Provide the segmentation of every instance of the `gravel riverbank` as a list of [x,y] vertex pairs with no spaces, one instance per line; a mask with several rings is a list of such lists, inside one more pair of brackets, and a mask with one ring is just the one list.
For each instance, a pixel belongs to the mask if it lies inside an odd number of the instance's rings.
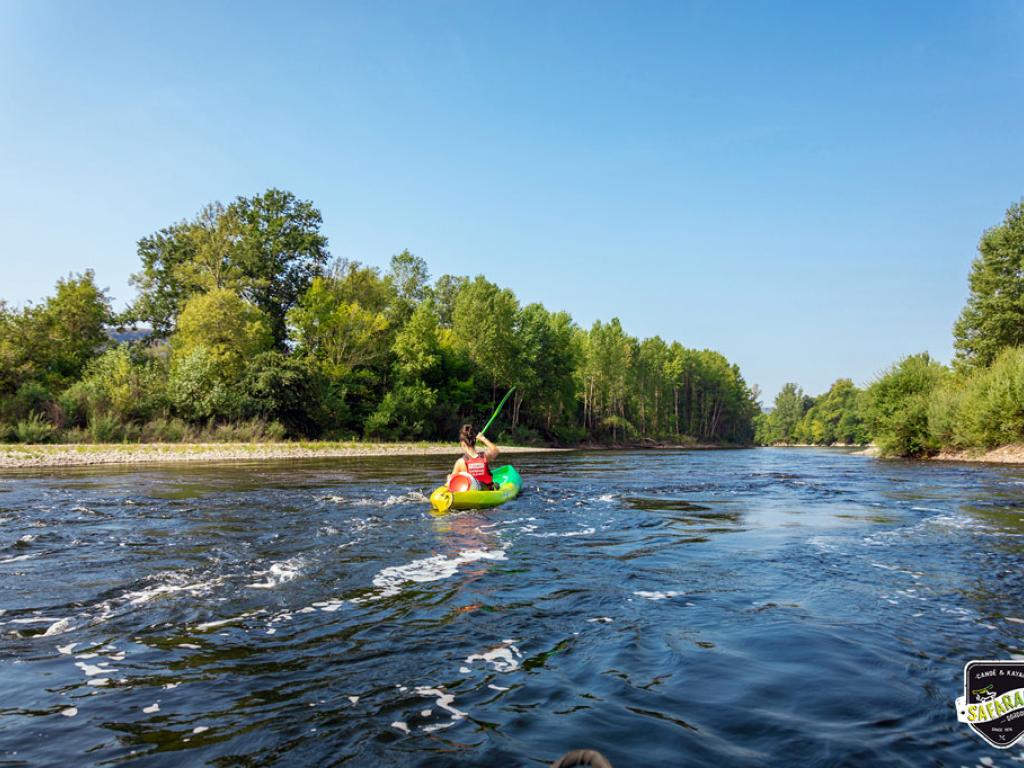
[[[272,443],[110,444],[40,445],[0,445],[0,471],[7,469],[100,465],[199,462],[243,462],[265,460],[404,455],[458,455],[458,447],[445,443],[284,442]],[[502,454],[557,451],[562,449],[502,446]]]

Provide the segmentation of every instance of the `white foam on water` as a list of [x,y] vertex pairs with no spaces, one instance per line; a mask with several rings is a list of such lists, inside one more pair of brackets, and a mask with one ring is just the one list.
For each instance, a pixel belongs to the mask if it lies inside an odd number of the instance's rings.
[[196,644],[190,643],[178,643],[176,647],[195,650],[201,649],[201,646]]
[[266,612],[262,609],[257,611],[247,612],[231,618],[207,622],[202,623],[195,625],[194,629],[202,631],[219,627],[236,622],[255,615]]
[[808,544],[823,552],[836,552],[839,548],[828,537],[820,536],[814,536],[807,540]]
[[406,734],[410,734],[410,729],[406,723],[401,721],[395,721],[391,723],[391,727],[393,727],[401,731]]
[[18,538],[18,543],[27,544],[32,542],[38,537],[33,534],[25,534]]
[[254,572],[253,576],[266,576],[266,581],[246,584],[249,588],[270,589],[293,580],[300,574],[305,562],[302,558],[294,558],[272,564],[268,570]]
[[454,725],[454,722],[449,722],[445,723],[440,723],[423,726],[421,730],[425,733],[431,733],[440,730],[446,729]]
[[1005,617],[1005,621],[1020,624],[1024,624],[1024,619],[1019,618],[1015,617]]
[[155,713],[160,711],[159,703],[155,703],[151,705],[142,709],[143,713],[150,714]]
[[24,554],[15,556],[0,560],[0,564],[8,564],[33,559],[39,556],[37,554]]
[[63,621],[52,617],[28,617],[26,618],[22,618],[12,619],[10,623],[15,624],[26,624],[49,623],[60,621]]
[[493,684],[488,684],[488,688],[500,692],[505,692],[511,689],[508,687],[500,686]]
[[519,660],[523,656],[512,640],[507,640],[500,645],[482,654],[473,654],[466,658],[465,663],[469,665],[476,661],[483,661],[491,665],[496,672],[512,672],[519,668]]
[[595,534],[595,528],[591,527],[588,527],[580,530],[561,533],[554,532],[538,533],[529,533],[526,535],[542,538],[565,537],[586,536]]
[[65,655],[71,655],[74,649],[79,643],[71,643],[64,646],[57,646],[56,648],[60,654]]
[[923,575],[921,572],[914,572],[900,567],[873,562],[869,564],[878,568],[909,575],[915,579],[920,579]]
[[416,694],[423,697],[435,697],[436,701],[435,706],[450,713],[452,720],[460,720],[468,716],[468,713],[462,711],[452,706],[455,696],[440,689],[423,686],[419,686],[414,689]]
[[205,732],[209,730],[209,726],[195,726],[192,731],[193,734],[200,734]]
[[52,623],[41,636],[44,637],[50,637],[67,632],[75,628],[72,623],[70,618],[62,618]]
[[429,498],[419,491],[414,491],[406,494],[395,496],[390,496],[380,505],[384,507],[390,507],[395,505],[413,503],[420,504],[429,502]]
[[500,561],[506,559],[504,550],[465,550],[452,557],[440,555],[412,561],[404,565],[385,568],[373,577],[372,583],[379,591],[376,595],[366,598],[356,598],[352,602],[364,602],[368,600],[377,599],[398,594],[403,585],[410,582],[423,583],[447,579],[456,574],[461,566],[474,562],[484,560]]
[[105,667],[105,661],[97,665],[92,665],[85,662],[76,662],[75,666],[81,669],[85,675],[90,677],[102,674],[108,674],[118,670],[115,668]]
[[347,697],[351,704],[354,705],[358,704],[360,697],[358,696],[349,696]]
[[91,678],[87,681],[87,685],[97,687],[107,687],[110,683],[110,678]]
[[169,690],[176,688],[180,685],[179,681],[174,683],[165,683],[163,686],[164,689]]
[[422,717],[426,718],[431,716],[433,711],[432,709],[424,709],[426,710],[421,710],[420,715]]
[[159,598],[184,592],[193,597],[200,597],[206,595],[215,587],[224,583],[224,577],[219,577],[204,581],[193,581],[187,573],[173,571],[159,573],[153,578],[159,582],[153,586],[137,590],[128,591],[117,597],[100,603],[96,607],[96,615],[90,620],[90,624],[99,624],[118,614],[121,608],[136,608],[147,604]]
[[587,620],[588,623],[612,623],[613,619],[610,617],[597,617],[588,619]]
[[67,717],[75,717],[78,713],[78,708],[73,706],[60,710],[60,715]]
[[681,595],[682,593],[675,591],[634,591],[633,594],[644,599],[655,601],[672,598]]
[[946,514],[944,515],[937,515],[926,520],[929,524],[956,530],[972,529],[989,530],[987,526],[975,519],[967,516]]

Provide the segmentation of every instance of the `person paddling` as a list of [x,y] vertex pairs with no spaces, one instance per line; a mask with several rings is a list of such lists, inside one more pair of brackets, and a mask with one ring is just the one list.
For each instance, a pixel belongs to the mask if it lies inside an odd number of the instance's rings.
[[[477,434],[472,424],[464,424],[460,430],[459,439],[463,454],[455,463],[451,474],[448,478],[448,485],[456,475],[466,475],[470,477],[474,490],[492,490],[494,486],[489,463],[499,455],[499,448],[482,434]],[[477,441],[482,442],[486,449],[481,453],[476,450]]]

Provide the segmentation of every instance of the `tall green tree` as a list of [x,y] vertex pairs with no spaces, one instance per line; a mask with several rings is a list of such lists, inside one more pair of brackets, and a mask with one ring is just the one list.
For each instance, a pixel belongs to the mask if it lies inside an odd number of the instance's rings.
[[555,436],[565,419],[574,416],[575,387],[574,374],[579,355],[575,342],[577,329],[570,316],[563,312],[551,313],[537,302],[520,309],[516,324],[516,347],[520,352],[516,383],[517,389],[513,397],[510,419],[514,427],[519,424],[525,407],[525,419],[530,427],[541,430],[547,437]]
[[515,332],[515,326],[519,308],[518,301],[510,290],[500,288],[479,275],[459,292],[454,309],[452,329],[454,336],[489,383],[493,401],[499,388],[507,388],[515,384],[517,374],[519,352]]
[[1001,351],[1009,347],[1024,346],[1024,200],[1009,207],[1002,223],[986,231],[982,236],[969,278],[970,291],[968,301],[954,327],[957,366],[961,368],[990,365]]
[[176,331],[171,340],[172,347],[176,356],[187,356],[197,347],[205,348],[222,373],[230,380],[239,376],[248,361],[273,345],[271,325],[265,313],[229,289],[217,289],[203,294],[198,294],[187,302],[179,317]]
[[197,293],[227,288],[235,291],[265,313],[276,346],[282,347],[286,339],[286,314],[308,288],[313,278],[323,273],[328,260],[327,239],[320,231],[322,220],[320,212],[308,201],[299,200],[291,193],[271,188],[261,195],[238,198],[226,207],[216,202],[207,206],[192,220],[177,223],[139,241],[138,250],[143,269],[131,278],[140,293],[125,318],[150,324],[156,336],[169,336],[185,303]]
[[275,343],[280,347],[286,339],[286,314],[308,288],[314,278],[322,274],[329,258],[327,238],[321,232],[322,214],[310,201],[300,200],[293,193],[271,188],[261,195],[237,198],[226,210],[233,221],[237,221],[238,233],[234,246],[237,251],[238,269],[246,279],[241,293],[268,316]]
[[294,331],[297,354],[316,360],[330,377],[343,378],[358,368],[379,364],[386,360],[389,353],[388,345],[389,321],[383,312],[364,307],[359,301],[349,300],[348,285],[333,278],[315,278],[309,289],[289,313],[288,320]]
[[862,410],[862,393],[850,379],[838,379],[825,394],[813,399],[813,404],[805,413],[795,432],[798,442],[825,445],[831,445],[837,442],[847,444],[859,444],[867,442],[868,438]]
[[599,435],[603,432],[609,433],[613,441],[630,437],[635,433],[635,427],[630,421],[626,411],[630,369],[636,354],[637,340],[625,333],[618,318],[614,318],[606,324],[596,320],[586,337],[584,347],[584,358],[581,372],[585,419],[592,434]]
[[407,321],[417,307],[427,296],[430,290],[430,276],[426,262],[406,249],[391,258],[387,278],[393,286],[395,303],[393,318],[396,323],[401,324]]
[[149,324],[155,338],[165,338],[173,331],[175,320],[183,305],[195,291],[194,285],[182,277],[195,259],[197,247],[193,235],[194,222],[182,221],[164,228],[139,240],[137,244],[137,254],[142,264],[142,269],[131,276],[130,281],[139,294],[125,313],[125,321]]
[[18,311],[4,310],[0,315],[0,395],[13,393],[27,383],[36,383],[54,394],[78,378],[88,362],[100,354],[108,343],[106,328],[113,321],[109,301],[104,291],[97,287],[93,271],[58,279],[54,295],[39,305],[30,305]]
[[807,399],[800,387],[794,383],[786,383],[777,395],[774,402],[774,408],[770,416],[770,442],[797,443],[797,428],[809,406]]
[[452,328],[454,309],[460,291],[469,283],[469,277],[446,274],[437,279],[431,291],[435,300],[435,305],[441,327]]

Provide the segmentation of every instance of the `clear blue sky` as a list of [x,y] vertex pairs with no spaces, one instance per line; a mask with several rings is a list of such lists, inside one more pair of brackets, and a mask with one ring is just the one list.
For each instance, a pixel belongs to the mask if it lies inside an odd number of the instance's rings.
[[789,379],[816,394],[841,375],[863,383],[901,355],[924,350],[949,360],[952,325],[966,296],[966,275],[980,233],[1024,194],[1024,2],[1009,1],[864,3],[626,2],[90,3],[1,2],[0,8],[0,296],[15,304],[41,298],[60,274],[92,268],[120,307],[133,296],[126,279],[137,268],[136,239],[195,212],[205,203],[281,186],[321,207],[333,254],[380,266],[404,247],[427,259],[433,273],[480,273],[515,290],[521,300],[568,310],[583,325],[618,315],[629,331],[723,351],[769,398]]

